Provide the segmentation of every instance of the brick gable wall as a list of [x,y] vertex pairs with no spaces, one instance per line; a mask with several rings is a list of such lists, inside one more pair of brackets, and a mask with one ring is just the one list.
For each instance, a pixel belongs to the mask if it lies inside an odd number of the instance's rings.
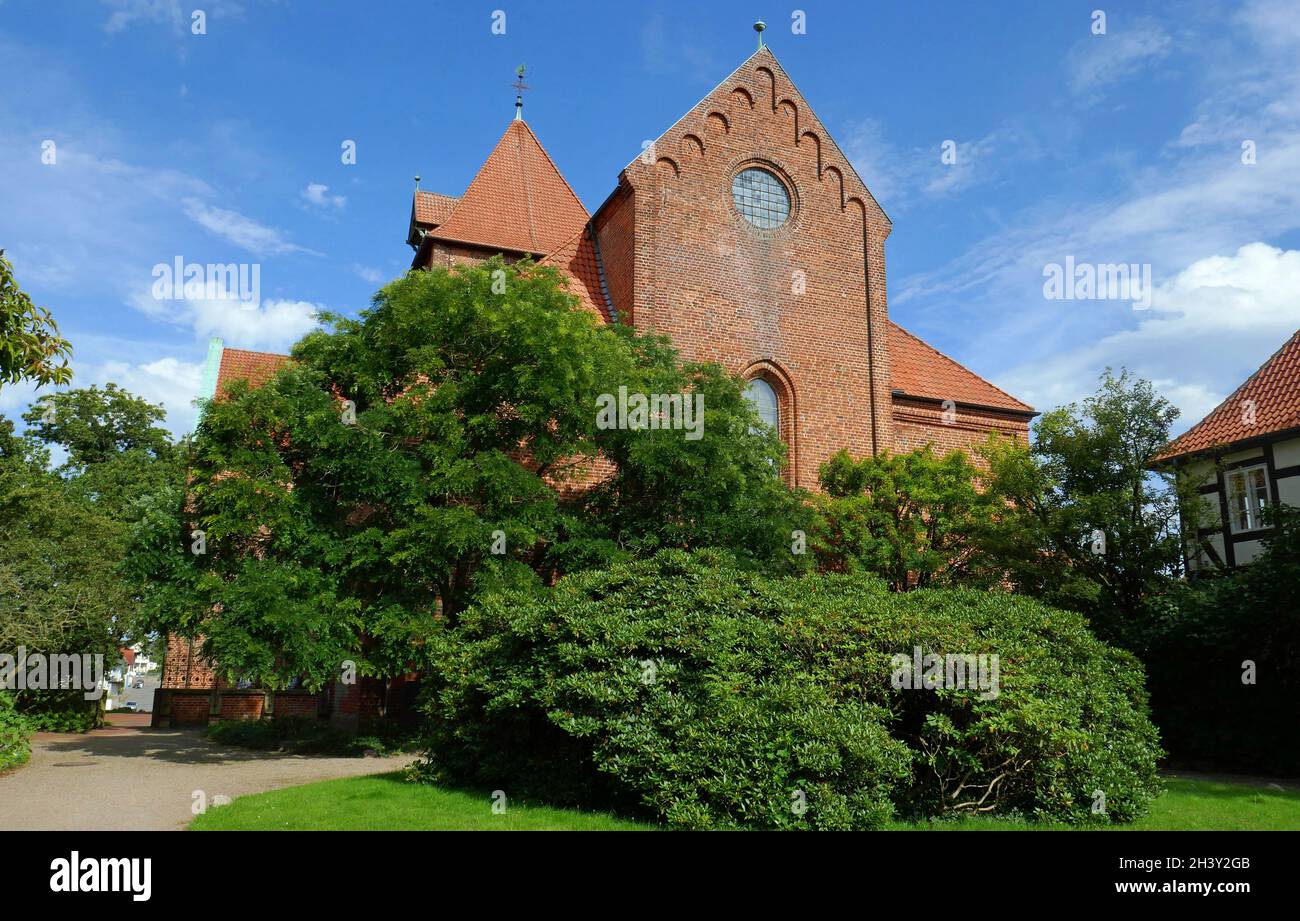
[[[634,278],[632,319],[638,328],[669,335],[686,359],[716,361],[735,373],[761,373],[778,390],[792,462],[791,481],[814,488],[820,464],[842,447],[859,456],[893,447],[884,247],[890,223],[775,60],[762,51],[751,58],[625,169],[621,182],[631,193],[618,192],[597,216],[607,272]],[[792,214],[784,225],[771,231],[754,228],[737,212],[732,199],[732,178],[747,166],[760,166],[782,177],[792,194]],[[621,213],[629,204],[633,217],[630,228]]]

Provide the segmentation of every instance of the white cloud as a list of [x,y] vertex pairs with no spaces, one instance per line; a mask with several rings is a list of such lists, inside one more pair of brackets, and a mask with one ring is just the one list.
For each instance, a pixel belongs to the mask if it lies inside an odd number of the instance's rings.
[[[940,199],[991,179],[996,173],[995,155],[1007,152],[1015,144],[1020,155],[1032,153],[1032,145],[1026,145],[1018,133],[999,130],[974,140],[937,139],[930,146],[908,148],[892,143],[886,136],[884,126],[877,119],[865,119],[850,127],[845,135],[843,150],[872,194],[888,213],[901,213],[922,199]],[[956,160],[943,162],[944,145],[951,140]]]
[[320,183],[310,182],[300,194],[302,199],[311,206],[325,210],[342,210],[346,204],[346,197],[341,195],[329,194],[329,187]]
[[185,214],[205,229],[233,244],[260,256],[279,255],[289,253],[320,254],[287,241],[279,230],[264,225],[235,211],[209,205],[196,198],[186,198],[183,202]]
[[321,305],[303,301],[283,299],[263,299],[260,304],[245,303],[232,299],[200,299],[158,300],[146,289],[129,299],[130,305],[148,316],[179,326],[190,328],[196,339],[204,340],[212,336],[222,337],[230,347],[285,352],[300,338],[317,325],[317,314],[325,308]]
[[7,384],[0,386],[0,414],[4,415],[21,425],[18,418],[38,396],[38,388],[34,383],[25,380],[12,384]]
[[246,306],[230,301],[209,301],[187,302],[192,308],[192,322],[196,335],[201,337],[220,336],[232,347],[283,352],[317,324],[317,314],[323,307],[308,302],[289,300],[266,300],[258,307]]
[[369,266],[353,263],[349,265],[349,270],[362,279],[372,284],[377,285],[384,283],[388,279],[381,270]]
[[109,361],[78,374],[73,386],[80,387],[113,382],[135,395],[155,404],[163,406],[166,411],[165,426],[177,437],[192,431],[197,421],[197,409],[194,405],[202,381],[203,363],[189,363],[172,356],[166,356],[143,364]]
[[[201,386],[203,362],[188,362],[174,356],[164,356],[139,363],[115,359],[73,363],[73,378],[71,384],[58,390],[85,388],[115,383],[134,395],[166,409],[165,425],[175,438],[192,431],[197,420],[197,410],[193,403]],[[0,389],[0,412],[23,427],[20,417],[37,399],[57,389],[49,386],[39,388],[28,381]],[[148,347],[141,343],[126,344],[128,350],[138,351]]]
[[[1177,429],[1189,428],[1228,395],[1300,327],[1300,251],[1280,249],[1258,241],[1239,248],[1235,254],[1210,256],[1193,263],[1156,288],[1150,310],[1136,315],[1141,318],[1134,327],[1113,332],[1085,345],[1039,355],[1000,378],[1001,383],[1037,407],[1044,408],[1078,400],[1095,390],[1100,369],[1126,367],[1147,379],[1183,412]],[[1122,309],[1106,302],[1085,302],[1096,310]]]
[[1066,63],[1069,86],[1075,94],[1098,94],[1107,87],[1135,75],[1149,65],[1166,57],[1173,47],[1173,38],[1150,19],[1140,19],[1126,25],[1116,16],[1111,16],[1108,22],[1108,32],[1100,35],[1091,34],[1077,42],[1067,56]]
[[[169,27],[172,32],[179,35],[188,32],[193,10],[190,6],[183,7],[178,0],[100,0],[112,11],[102,27],[110,34],[118,33],[137,23],[148,24],[161,24]],[[207,16],[233,18],[242,18],[243,10],[239,4],[225,0],[205,0],[201,8]]]
[[178,0],[103,0],[113,11],[104,24],[105,31],[112,33],[120,32],[136,22],[164,23],[179,31],[185,18]]

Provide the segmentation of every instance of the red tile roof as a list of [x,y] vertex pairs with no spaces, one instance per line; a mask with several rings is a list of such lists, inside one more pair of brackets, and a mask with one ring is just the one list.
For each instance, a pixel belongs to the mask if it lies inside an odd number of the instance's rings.
[[446,221],[431,234],[435,238],[509,251],[540,254],[550,253],[565,243],[589,221],[587,211],[525,122],[518,120],[512,122]]
[[252,386],[259,386],[269,380],[283,367],[292,361],[289,356],[271,353],[225,348],[222,352],[217,379],[216,396],[220,396],[225,386],[235,380],[248,380]]
[[421,190],[416,190],[414,201],[414,219],[418,224],[436,226],[445,222],[460,201],[458,197],[445,195]]
[[1173,441],[1153,461],[1162,461],[1291,429],[1300,428],[1300,331],[1298,331],[1253,374],[1227,398],[1198,423]]
[[943,354],[891,321],[889,335],[892,387],[908,395],[995,408],[1018,413],[1033,413],[1033,408],[1016,399]]
[[582,307],[593,312],[607,322],[611,319],[601,285],[600,275],[594,248],[587,226],[585,226],[568,241],[547,256],[539,264],[555,266],[569,279],[569,291],[577,296]]

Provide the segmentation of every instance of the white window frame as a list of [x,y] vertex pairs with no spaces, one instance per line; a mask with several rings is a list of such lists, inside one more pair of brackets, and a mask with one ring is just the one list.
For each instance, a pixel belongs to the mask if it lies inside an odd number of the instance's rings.
[[[1267,463],[1260,463],[1234,469],[1224,474],[1224,483],[1227,499],[1230,533],[1237,534],[1260,530],[1267,527],[1262,520],[1262,512],[1270,505],[1271,497]],[[1243,509],[1246,519],[1244,523],[1239,522],[1239,501],[1245,499]],[[1255,472],[1262,474],[1262,484],[1253,484]]]

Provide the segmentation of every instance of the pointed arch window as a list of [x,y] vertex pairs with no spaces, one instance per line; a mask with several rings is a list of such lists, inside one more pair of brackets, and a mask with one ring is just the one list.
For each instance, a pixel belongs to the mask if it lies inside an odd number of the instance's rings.
[[755,407],[761,420],[779,434],[781,433],[779,400],[776,391],[768,381],[761,377],[756,377],[750,381],[746,389],[746,397]]

